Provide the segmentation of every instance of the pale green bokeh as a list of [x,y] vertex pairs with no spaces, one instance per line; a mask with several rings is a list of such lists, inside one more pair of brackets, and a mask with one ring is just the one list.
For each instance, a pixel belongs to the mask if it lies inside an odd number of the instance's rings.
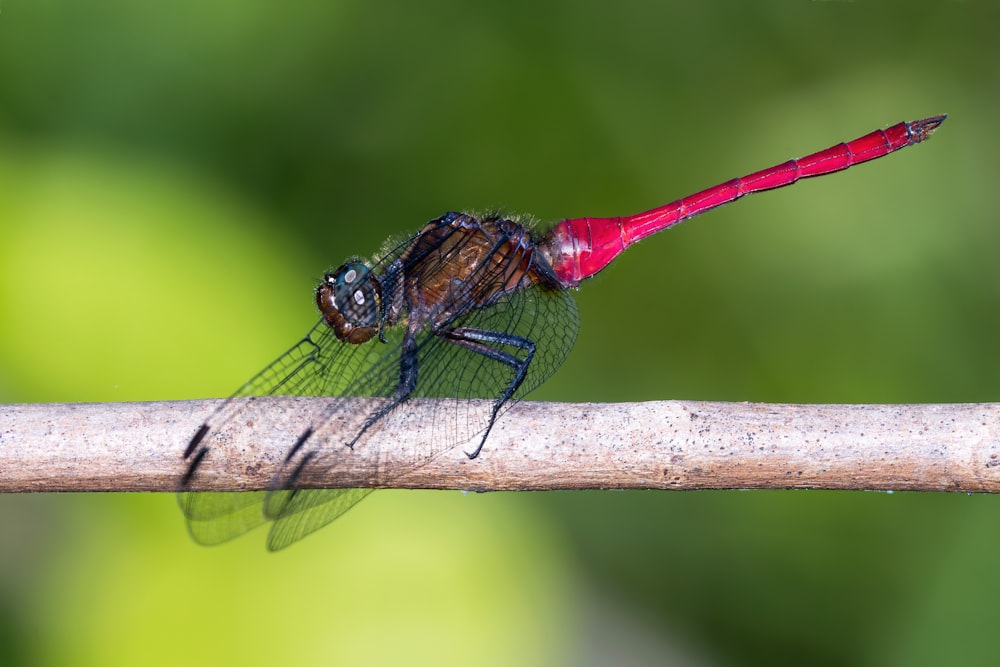
[[206,549],[182,539],[183,525],[163,496],[130,499],[88,498],[73,514],[82,522],[127,502],[133,511],[91,528],[106,541],[85,541],[51,559],[54,574],[34,600],[35,611],[63,640],[46,646],[42,656],[48,664],[130,665],[139,664],[271,664],[275,663],[372,664],[455,664],[474,654],[480,664],[552,664],[565,651],[575,616],[570,574],[559,563],[567,556],[538,519],[487,498],[461,497],[458,492],[382,493],[375,495],[326,531],[276,557],[264,551],[260,532],[222,548]]
[[[195,179],[164,168],[80,150],[65,153],[14,151],[1,159],[14,196],[0,204],[3,225],[0,252],[0,299],[5,336],[0,353],[7,381],[20,386],[21,400],[125,400],[191,397],[202,391],[214,396],[225,392],[254,366],[232,367],[245,357],[265,358],[281,347],[263,348],[260,333],[287,331],[289,321],[308,326],[308,291],[300,304],[283,297],[309,285],[309,279],[295,281],[290,271],[279,271],[271,253],[292,254],[253,209],[227,199]],[[205,375],[204,358],[191,352],[199,348],[216,358],[217,368],[234,378],[227,385]]]

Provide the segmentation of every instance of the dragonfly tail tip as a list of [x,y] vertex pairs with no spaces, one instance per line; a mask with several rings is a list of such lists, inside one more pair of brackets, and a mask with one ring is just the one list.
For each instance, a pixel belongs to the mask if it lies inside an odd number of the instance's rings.
[[915,122],[911,124],[911,130],[918,141],[922,141],[928,138],[944,121],[947,117],[947,114],[940,115],[931,117]]

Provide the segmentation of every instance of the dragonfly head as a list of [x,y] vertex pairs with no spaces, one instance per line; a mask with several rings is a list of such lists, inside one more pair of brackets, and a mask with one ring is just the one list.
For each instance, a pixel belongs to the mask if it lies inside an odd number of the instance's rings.
[[378,279],[372,274],[370,268],[362,262],[352,261],[343,265],[334,272],[325,275],[322,283],[317,287],[316,294],[317,304],[325,320],[340,340],[354,344],[364,343],[372,338],[379,330],[381,289]]

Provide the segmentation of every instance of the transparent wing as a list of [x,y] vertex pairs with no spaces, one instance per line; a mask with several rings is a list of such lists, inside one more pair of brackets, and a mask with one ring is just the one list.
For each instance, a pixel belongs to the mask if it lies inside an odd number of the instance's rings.
[[[243,386],[206,421],[200,432],[202,436],[188,456],[197,463],[184,481],[184,487],[195,479],[204,463],[212,458],[215,443],[229,423],[238,422],[245,404],[237,398],[274,395],[315,396],[337,395],[349,386],[351,379],[364,374],[367,367],[377,362],[379,350],[370,345],[349,345],[338,340],[331,329],[320,320],[305,337]],[[204,544],[218,544],[234,538],[266,522],[268,518],[263,511],[265,492],[227,493],[205,492],[180,492],[179,504],[188,521],[189,530],[195,541]],[[323,421],[324,416],[319,409],[305,406],[301,415],[303,427]],[[334,494],[352,490],[331,490]],[[358,496],[351,505],[362,499]]]
[[282,514],[275,521],[268,535],[267,546],[268,550],[276,551],[284,548],[339,518],[344,513],[371,493],[373,489],[359,488],[340,489],[282,490],[269,492],[268,501],[279,503],[282,508]]
[[[469,441],[485,431],[493,419],[494,402],[509,386],[515,371],[506,365],[455,344],[437,332],[426,329],[417,336],[418,384],[410,398],[429,397],[443,399],[432,404],[434,411],[415,424],[405,413],[393,411],[386,415],[359,440],[356,446],[381,449],[394,446],[393,439],[398,420],[407,418],[407,427],[421,435],[425,463],[457,444]],[[476,309],[448,324],[531,339],[536,349],[525,378],[511,398],[500,407],[499,414],[543,382],[562,364],[574,342],[578,328],[578,316],[574,300],[566,290],[551,290],[536,286],[509,294],[486,308]],[[333,521],[346,511],[344,504],[364,496],[344,498],[341,490],[300,490],[275,490],[266,498],[264,514],[275,521],[268,539],[268,548],[282,548]],[[287,487],[303,476],[321,473],[337,465],[338,459],[351,453],[335,436],[336,414],[330,413],[328,423],[318,428],[299,452],[286,463],[276,484]],[[379,396],[390,402],[398,380],[400,345],[393,345],[393,353],[384,357],[345,391],[347,396]],[[378,452],[366,458],[377,461],[382,459]],[[472,403],[463,399],[491,399]],[[358,494],[367,494],[367,489],[354,489]]]
[[[378,364],[383,355],[399,358],[380,344],[353,345],[341,342],[322,319],[302,339],[245,384],[205,422],[185,453],[185,459],[189,461],[189,471],[182,482],[182,490],[192,482],[205,461],[210,461],[217,442],[229,424],[239,423],[246,404],[238,399],[257,396],[283,395],[292,396],[328,396],[347,395],[351,384]],[[226,493],[186,492],[178,493],[179,504],[188,522],[189,531],[196,542],[209,545],[219,544],[239,536],[272,519],[264,513],[265,492]],[[304,492],[291,509],[334,502],[340,515],[363,498],[369,490],[331,489]],[[379,269],[396,260],[411,241],[413,237],[387,244],[373,267]],[[320,407],[304,406],[301,415],[302,431],[327,421],[329,417]],[[398,337],[392,345],[398,345]]]
[[[573,345],[578,329],[578,314],[571,294],[525,271],[522,255],[512,259],[497,255],[466,282],[452,281],[451,291],[434,312],[421,313],[426,325],[404,346],[405,323],[386,332],[387,345],[375,342],[359,345],[343,344],[321,320],[304,338],[240,389],[233,398],[273,395],[363,397],[373,398],[370,415],[381,415],[353,444],[377,450],[366,460],[382,461],[381,453],[394,446],[394,436],[406,414],[392,408],[400,403],[399,388],[404,355],[410,361],[415,347],[417,383],[409,398],[426,397],[444,399],[433,404],[434,412],[417,423],[407,418],[406,427],[420,436],[427,461],[459,443],[467,442],[486,431],[500,414],[547,379],[562,364]],[[303,407],[300,437],[289,442],[305,441],[291,452],[266,493],[180,493],[179,500],[194,540],[206,544],[222,543],[266,522],[273,521],[267,546],[276,551],[333,521],[370,493],[370,489],[299,489],[296,482],[315,473],[325,473],[351,454],[341,428],[345,418],[357,421],[357,402],[344,400]],[[238,424],[246,402],[230,400],[223,404],[193,439],[185,458],[193,461],[186,484],[197,478],[200,462],[210,458],[227,425]],[[429,253],[413,260],[433,274],[462,252],[466,241],[458,238],[447,253]],[[388,264],[409,246],[409,240],[389,251],[379,264]],[[443,217],[441,223],[427,226],[447,238],[448,224]]]
[[[506,295],[488,308],[476,309],[450,323],[452,328],[491,332],[531,341],[536,347],[523,381],[499,412],[503,412],[547,380],[562,364],[574,344],[579,326],[578,314],[573,296],[566,290],[554,290],[535,286]],[[450,342],[447,338],[437,336],[427,341],[422,351],[421,368],[426,370],[414,396],[439,398],[433,423],[436,439],[451,443],[467,441],[487,429],[492,417],[492,405],[481,402],[470,404],[464,399],[497,399],[508,387],[515,372],[511,368],[488,357]],[[495,345],[499,349],[522,359],[525,351],[510,345]]]
[[262,511],[265,492],[240,493],[179,493],[179,502],[188,520],[189,533],[197,543],[205,545],[214,545],[223,543],[260,525],[266,520]]

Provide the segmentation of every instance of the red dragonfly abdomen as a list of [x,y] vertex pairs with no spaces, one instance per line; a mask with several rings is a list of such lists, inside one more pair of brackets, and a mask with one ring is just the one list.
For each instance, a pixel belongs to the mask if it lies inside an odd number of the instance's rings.
[[925,140],[945,119],[943,115],[912,122],[902,122],[883,130],[877,130],[857,139],[726,182],[657,208],[631,216],[608,218],[584,218],[564,220],[554,227],[542,244],[550,260],[555,274],[564,285],[573,286],[603,269],[627,247],[648,236],[694,216],[753,193],[790,185],[801,179],[832,173],[887,155],[900,149]]

